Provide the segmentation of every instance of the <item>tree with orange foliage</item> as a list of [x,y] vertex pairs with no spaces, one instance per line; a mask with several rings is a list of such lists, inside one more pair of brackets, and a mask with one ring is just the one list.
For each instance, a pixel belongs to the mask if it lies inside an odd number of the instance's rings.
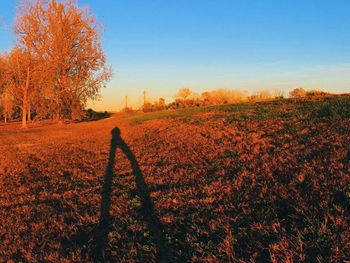
[[6,69],[7,65],[6,64],[6,60],[5,56],[0,54],[0,95],[4,92],[6,84],[6,76],[5,78],[6,73]]
[[5,73],[6,83],[7,90],[10,92],[14,99],[15,103],[21,109],[22,115],[22,127],[27,129],[27,118],[29,95],[31,90],[34,86],[31,83],[31,74],[32,72],[31,59],[28,54],[23,49],[16,47],[18,48],[14,48],[8,56],[6,62],[6,69]]
[[0,54],[0,91],[3,86],[5,79],[6,63],[6,59],[5,56]]
[[13,98],[9,91],[10,90],[5,90],[3,94],[0,97],[0,103],[2,107],[2,114],[4,118],[5,123],[7,123],[7,120],[11,118],[12,114],[13,114],[14,104]]
[[23,12],[18,15],[15,27],[18,38],[18,44],[28,53],[33,57],[41,61],[41,69],[35,72],[41,76],[40,86],[41,93],[45,93],[50,100],[49,104],[54,105],[55,115],[60,122],[64,116],[71,115],[85,106],[88,99],[94,99],[98,98],[100,88],[104,86],[111,76],[111,72],[107,67],[104,53],[100,41],[101,36],[100,29],[93,16],[85,9],[80,9],[74,1],[64,1],[51,0],[49,1],[39,0],[34,3],[27,1],[23,2]]
[[0,104],[3,116],[6,124],[7,120],[7,119],[12,113],[13,106],[9,91],[8,92],[7,82],[6,69],[7,65],[6,64],[6,60],[5,56],[0,56]]

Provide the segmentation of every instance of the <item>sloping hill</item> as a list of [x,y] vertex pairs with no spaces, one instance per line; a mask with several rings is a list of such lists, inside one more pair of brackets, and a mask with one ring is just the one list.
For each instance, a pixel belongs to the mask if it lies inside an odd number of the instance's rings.
[[349,259],[350,161],[350,99],[346,97],[334,97],[326,99],[306,100],[284,100],[264,103],[232,105],[132,115],[120,115],[100,121],[65,125],[42,125],[23,131],[14,126],[0,127],[0,202],[0,259],[33,262],[45,261],[56,262],[68,261],[90,262],[93,258],[112,262],[153,261],[201,262],[294,261],[328,261],[339,262]]

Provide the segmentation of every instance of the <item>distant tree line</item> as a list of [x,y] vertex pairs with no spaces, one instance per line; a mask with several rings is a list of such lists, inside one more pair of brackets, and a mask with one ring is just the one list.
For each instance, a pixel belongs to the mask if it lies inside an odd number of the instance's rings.
[[16,36],[16,44],[9,53],[0,54],[0,107],[2,118],[6,121],[12,117],[20,115],[22,119],[22,126],[27,128],[27,122],[32,120],[34,116],[38,119],[53,119],[59,122],[66,118],[76,119],[81,117],[88,100],[98,98],[100,89],[110,80],[111,72],[107,66],[104,52],[101,45],[101,28],[91,13],[86,9],[80,9],[74,1],[38,0],[36,1],[23,1],[20,7],[22,11],[17,14],[14,29]]
[[[142,110],[145,112],[156,111],[168,109],[175,109],[199,107],[204,106],[228,104],[247,102],[259,102],[285,98],[284,91],[280,89],[275,89],[273,92],[265,90],[251,94],[238,90],[218,89],[204,92],[200,95],[195,93],[190,88],[181,88],[175,95],[175,100],[167,105],[162,97],[153,103],[147,102],[143,105]],[[311,90],[307,91],[302,88],[297,88],[288,93],[291,98],[297,98],[309,96],[325,96],[330,94],[319,90]]]

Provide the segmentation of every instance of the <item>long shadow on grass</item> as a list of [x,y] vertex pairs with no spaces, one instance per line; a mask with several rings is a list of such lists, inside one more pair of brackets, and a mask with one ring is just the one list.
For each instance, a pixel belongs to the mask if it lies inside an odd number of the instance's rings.
[[157,262],[172,262],[171,254],[167,245],[163,232],[163,228],[159,219],[156,213],[154,205],[150,197],[149,190],[137,161],[134,155],[128,146],[122,138],[120,130],[117,127],[112,130],[112,137],[110,149],[109,159],[105,174],[101,203],[101,207],[99,224],[95,236],[95,245],[93,253],[93,258],[94,262],[105,262],[105,254],[108,242],[108,235],[110,230],[111,216],[110,218],[111,198],[112,182],[114,175],[114,167],[116,151],[119,146],[130,162],[135,178],[138,193],[140,197],[142,207],[141,207],[144,218],[153,237],[157,248]]

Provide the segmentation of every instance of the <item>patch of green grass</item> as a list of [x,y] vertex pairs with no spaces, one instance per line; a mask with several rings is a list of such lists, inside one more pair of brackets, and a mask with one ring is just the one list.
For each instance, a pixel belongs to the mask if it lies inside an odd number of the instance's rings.
[[141,198],[139,196],[135,196],[131,201],[132,206],[137,207],[135,208],[140,208],[142,206],[141,202]]
[[237,157],[237,153],[235,152],[229,151],[225,151],[221,156],[224,158],[233,158]]
[[[255,109],[259,109],[260,106],[258,104],[246,103],[239,103],[237,104],[231,104],[212,106],[193,108],[174,110],[163,111],[147,113],[140,115],[136,115],[132,116],[133,119],[131,124],[136,125],[142,123],[149,120],[162,119],[173,119],[177,118],[186,123],[192,123],[191,118],[195,115],[199,113],[208,112],[217,112],[232,113],[236,117],[232,116],[232,120],[235,120],[235,117],[238,120],[249,120],[247,112]],[[202,123],[199,120],[198,123]]]
[[250,117],[246,114],[242,113],[236,113],[229,115],[225,120],[225,124],[229,124],[233,123],[237,121],[244,121],[249,120]]
[[134,114],[127,118],[132,118],[132,124],[135,125],[151,120],[160,119],[177,119],[185,123],[192,123],[199,124],[203,123],[203,120],[196,121],[193,116],[199,113],[208,112],[214,112],[223,113],[226,125],[239,121],[261,121],[275,119],[289,120],[294,118],[303,119],[310,123],[314,123],[320,120],[337,120],[346,118],[350,118],[350,97],[331,97],[320,100],[278,100],[266,102],[250,103],[243,103],[231,104],[184,109],[163,111],[140,114]]
[[298,126],[294,123],[286,123],[285,125],[284,132],[286,132],[290,134],[296,134],[298,130]]
[[339,120],[343,119],[350,118],[350,99],[348,98],[338,98],[336,99],[332,99],[325,101],[323,105],[316,110],[313,115],[316,117],[326,120]]
[[183,122],[189,122],[190,117],[191,117],[196,114],[202,112],[211,111],[207,109],[210,107],[200,107],[196,108],[184,109],[174,110],[162,111],[147,113],[145,113],[139,116],[134,117],[131,124],[136,125],[142,123],[146,121],[158,119],[168,119],[181,118]]

